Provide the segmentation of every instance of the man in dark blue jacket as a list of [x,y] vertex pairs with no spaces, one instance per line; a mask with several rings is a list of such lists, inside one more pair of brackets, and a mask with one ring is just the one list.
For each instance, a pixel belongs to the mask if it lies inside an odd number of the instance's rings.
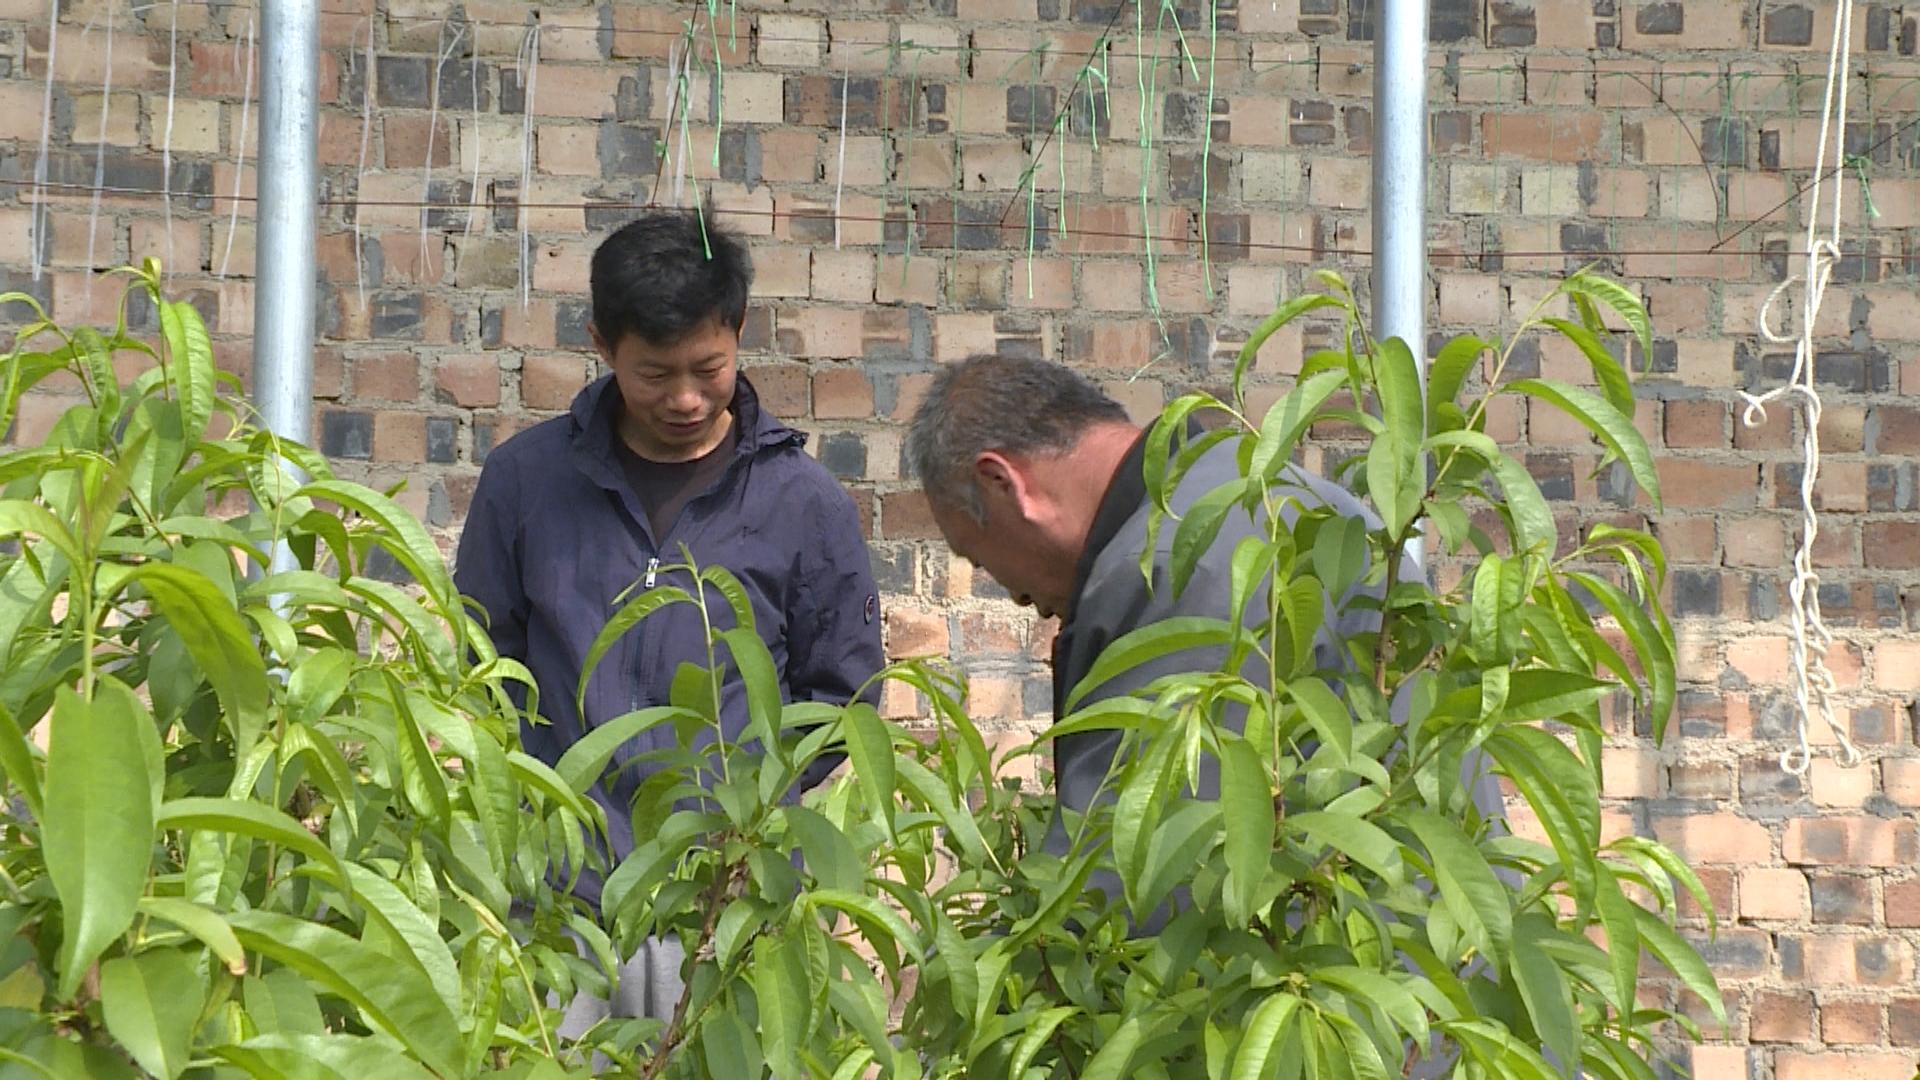
[[[665,702],[680,663],[708,664],[706,632],[698,609],[671,604],[646,618],[601,658],[586,688],[584,715],[576,708],[576,688],[589,646],[630,592],[672,584],[693,590],[690,576],[673,570],[684,543],[699,566],[723,565],[742,582],[781,680],[783,700],[847,704],[884,664],[869,557],[853,500],[804,449],[805,436],[766,414],[735,362],[753,273],[744,242],[686,211],[651,212],[614,233],[596,250],[591,267],[592,339],[610,373],[579,392],[568,415],[547,421],[501,444],[486,459],[459,547],[455,583],[484,609],[498,652],[527,664],[539,689],[538,710],[547,723],[524,729],[526,751],[552,765],[588,729],[628,712]],[[673,745],[674,727],[661,724],[616,751],[614,778],[591,789],[606,812],[610,856],[616,863],[633,849],[629,804],[650,770],[633,758]],[[654,944],[623,973],[614,1014],[666,1016],[678,995],[678,949]],[[748,723],[744,685],[730,664],[722,692],[721,725],[729,742],[740,739]],[[734,624],[730,605],[709,589],[707,605],[717,631]],[[575,893],[597,907],[601,882],[587,875]]]

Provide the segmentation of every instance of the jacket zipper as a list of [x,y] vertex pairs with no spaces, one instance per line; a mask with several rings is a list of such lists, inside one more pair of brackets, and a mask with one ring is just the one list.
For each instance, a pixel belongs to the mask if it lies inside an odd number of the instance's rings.
[[655,588],[660,562],[659,557],[652,557],[648,561],[643,582],[643,588],[648,589]]

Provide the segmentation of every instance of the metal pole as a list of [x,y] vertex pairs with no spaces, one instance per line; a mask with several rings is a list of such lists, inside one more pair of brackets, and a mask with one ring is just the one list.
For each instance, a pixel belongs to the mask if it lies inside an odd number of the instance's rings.
[[[1425,382],[1426,227],[1425,208],[1427,185],[1427,78],[1428,0],[1378,0],[1374,20],[1374,119],[1372,168],[1373,330],[1377,341],[1399,336],[1413,352]],[[1423,555],[1421,537],[1417,534],[1409,540],[1409,554],[1417,559]]]
[[[305,443],[311,440],[316,287],[316,219],[318,210],[317,107],[319,32],[319,0],[263,0],[261,31],[261,119],[259,131],[254,366],[254,395],[268,429],[285,438]],[[273,571],[292,568],[291,553],[283,547],[274,553]]]

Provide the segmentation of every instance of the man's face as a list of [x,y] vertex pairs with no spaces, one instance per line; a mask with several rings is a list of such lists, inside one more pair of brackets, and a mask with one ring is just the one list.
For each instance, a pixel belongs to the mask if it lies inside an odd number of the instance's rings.
[[1077,554],[1064,552],[1012,506],[1012,500],[989,493],[986,498],[986,522],[978,521],[963,508],[930,502],[931,513],[953,553],[992,576],[1021,605],[1034,607],[1042,617],[1064,616],[1069,609]]
[[619,433],[645,459],[661,462],[688,461],[708,453],[722,441],[732,420],[729,407],[735,392],[738,334],[718,319],[707,322],[670,345],[654,345],[631,333],[610,347],[595,328],[592,335],[601,356],[612,372],[625,408]]

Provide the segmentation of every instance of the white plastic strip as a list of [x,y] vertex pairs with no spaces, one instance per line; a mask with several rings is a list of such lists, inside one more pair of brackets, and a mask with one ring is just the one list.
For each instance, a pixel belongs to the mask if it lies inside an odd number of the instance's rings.
[[[1835,159],[1844,163],[1853,2],[1839,0],[1827,72],[1820,137],[1815,166],[1806,204],[1805,267],[1802,275],[1791,275],[1773,290],[1760,311],[1759,333],[1768,343],[1795,345],[1794,365],[1788,383],[1758,395],[1739,392],[1746,403],[1742,419],[1747,428],[1767,423],[1766,404],[1777,400],[1798,399],[1803,407],[1802,472],[1799,492],[1802,530],[1789,589],[1790,653],[1797,709],[1797,745],[1781,753],[1781,768],[1793,775],[1803,775],[1811,766],[1810,728],[1817,717],[1833,735],[1839,747],[1834,759],[1845,768],[1860,764],[1862,755],[1834,714],[1831,698],[1837,685],[1824,660],[1834,636],[1823,620],[1818,592],[1819,577],[1813,566],[1818,526],[1815,499],[1821,459],[1819,429],[1823,406],[1815,381],[1814,329],[1834,267],[1841,257],[1840,238],[1844,185],[1835,183],[1828,236],[1819,236],[1819,215],[1830,138]],[[1771,311],[1797,281],[1803,288],[1798,335],[1774,331]]]
[[59,0],[50,0],[47,71],[43,94],[40,145],[33,175],[33,196],[30,263],[33,281],[39,282],[43,268],[42,254],[48,247],[48,214],[44,196],[51,117],[51,107],[57,55],[57,40],[60,10]]
[[217,275],[221,280],[227,276],[237,225],[245,164],[246,143],[249,127],[255,44],[255,22],[250,14],[247,25],[245,52],[245,72],[243,84],[243,103],[239,127],[234,148],[235,166],[229,225],[221,263]]

